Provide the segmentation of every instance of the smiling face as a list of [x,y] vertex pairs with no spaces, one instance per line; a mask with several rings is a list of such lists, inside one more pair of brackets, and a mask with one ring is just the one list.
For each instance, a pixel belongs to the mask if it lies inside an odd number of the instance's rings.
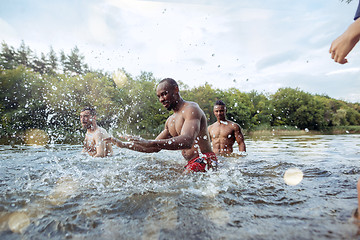
[[175,107],[177,102],[177,98],[176,97],[178,92],[178,88],[172,86],[166,82],[162,82],[164,83],[159,84],[156,91],[157,96],[161,104],[169,111],[171,111]]
[[214,111],[214,115],[215,115],[218,121],[225,121],[226,119],[226,107],[223,105],[215,105],[213,111]]
[[91,115],[91,114],[90,110],[86,110],[80,113],[80,120],[83,127],[83,128],[88,129],[89,129],[93,126],[96,121],[96,115]]

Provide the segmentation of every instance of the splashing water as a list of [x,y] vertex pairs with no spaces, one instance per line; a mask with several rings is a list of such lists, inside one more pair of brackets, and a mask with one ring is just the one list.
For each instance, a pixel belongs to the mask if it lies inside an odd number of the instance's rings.
[[[115,148],[115,156],[108,158],[94,158],[80,154],[81,145],[51,145],[40,148],[29,146],[0,146],[0,172],[2,179],[0,186],[0,239],[137,239],[325,239],[346,239],[357,238],[357,226],[351,222],[351,212],[356,206],[356,184],[359,174],[360,135],[345,135],[333,136],[292,136],[264,139],[246,139],[248,152],[246,157],[239,155],[219,158],[219,171],[213,172],[183,175],[182,170],[185,163],[179,151],[163,151],[152,154],[145,154],[123,149]],[[303,176],[302,181],[293,186],[287,185],[283,178],[287,169],[301,169]]]
[[30,129],[25,132],[25,136],[24,140],[25,144],[30,145],[37,145],[42,146],[46,145],[49,141],[49,139],[48,135],[44,130],[36,129]]

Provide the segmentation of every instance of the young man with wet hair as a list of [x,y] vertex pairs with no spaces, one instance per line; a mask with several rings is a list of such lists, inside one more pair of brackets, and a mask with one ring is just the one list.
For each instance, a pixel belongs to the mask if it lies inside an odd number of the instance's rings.
[[80,117],[80,121],[83,127],[83,128],[87,130],[84,141],[84,147],[82,152],[87,153],[91,156],[96,157],[101,157],[112,156],[113,152],[111,143],[103,141],[104,139],[110,137],[106,130],[98,126],[96,120],[96,110],[91,107],[86,107],[81,110]]
[[208,129],[212,143],[213,150],[216,154],[221,155],[230,155],[233,151],[233,146],[236,140],[238,144],[239,150],[241,152],[246,152],[246,148],[244,140],[244,137],[242,133],[241,128],[237,123],[230,121],[226,119],[226,107],[224,101],[218,100],[215,104],[213,110],[215,117],[216,115],[217,121],[208,127]]
[[217,164],[217,159],[212,150],[207,127],[207,121],[204,113],[197,103],[183,100],[180,95],[178,85],[174,79],[169,78],[165,78],[157,85],[156,93],[159,100],[166,109],[175,111],[166,121],[164,130],[157,136],[155,140],[146,140],[142,138],[130,136],[125,138],[131,143],[125,143],[113,137],[107,139],[119,147],[147,153],[158,152],[163,149],[170,150],[182,150],[182,155],[189,162],[185,167],[185,173],[192,172],[204,172],[210,168],[216,168]]

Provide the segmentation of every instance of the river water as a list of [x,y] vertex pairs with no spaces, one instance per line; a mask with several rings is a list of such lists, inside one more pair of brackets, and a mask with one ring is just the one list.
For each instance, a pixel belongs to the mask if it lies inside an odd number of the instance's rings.
[[[248,155],[244,157],[236,156],[219,159],[219,168],[217,172],[200,173],[185,175],[181,173],[185,163],[179,151],[163,151],[152,154],[139,153],[124,149],[114,148],[115,156],[103,159],[95,158],[80,154],[81,145],[52,145],[44,147],[0,145],[0,239],[360,239],[358,233],[359,227],[350,215],[357,205],[356,182],[360,175],[360,135],[349,135],[317,135],[289,136],[253,139],[246,139]],[[287,185],[284,180],[284,172],[294,168],[299,169],[303,175],[302,181],[296,185]]]

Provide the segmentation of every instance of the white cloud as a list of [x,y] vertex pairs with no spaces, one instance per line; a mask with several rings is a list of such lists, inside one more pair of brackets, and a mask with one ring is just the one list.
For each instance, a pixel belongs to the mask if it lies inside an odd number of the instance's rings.
[[104,44],[113,43],[114,39],[114,36],[106,21],[106,17],[105,15],[106,13],[102,7],[97,5],[93,5],[91,6],[90,7],[90,16],[88,20],[89,31],[93,39],[101,44]]
[[[18,35],[16,31],[9,23],[4,20],[0,18],[0,31],[4,37],[5,36],[8,39],[14,39],[18,38]],[[4,38],[3,40],[5,40]]]
[[[215,0],[174,0],[152,1],[118,0],[99,0],[69,3],[63,1],[56,0],[49,2],[43,2],[45,12],[36,3],[27,5],[27,16],[19,14],[16,7],[12,6],[13,14],[0,15],[0,31],[4,40],[17,47],[22,39],[31,47],[47,51],[51,44],[56,50],[64,49],[67,53],[76,44],[85,55],[85,59],[93,68],[113,71],[122,67],[131,74],[136,75],[143,71],[152,71],[156,77],[172,77],[191,86],[198,86],[207,82],[218,88],[236,87],[243,91],[250,91],[254,89],[259,91],[274,92],[280,87],[299,87],[315,93],[325,93],[332,97],[345,98],[360,101],[360,97],[356,100],[360,88],[356,82],[360,63],[360,46],[356,47],[348,57],[350,62],[345,66],[333,63],[328,53],[331,42],[346,29],[352,21],[357,2],[347,4],[340,1],[317,0],[293,1],[267,0],[249,1]],[[339,84],[346,77],[348,87]],[[34,32],[31,26],[37,26]],[[1,9],[7,9],[5,4]],[[33,18],[27,17],[33,13]]]
[[355,73],[360,71],[360,68],[345,68],[347,69],[343,69],[332,71],[326,74],[327,75],[333,75],[347,73]]

